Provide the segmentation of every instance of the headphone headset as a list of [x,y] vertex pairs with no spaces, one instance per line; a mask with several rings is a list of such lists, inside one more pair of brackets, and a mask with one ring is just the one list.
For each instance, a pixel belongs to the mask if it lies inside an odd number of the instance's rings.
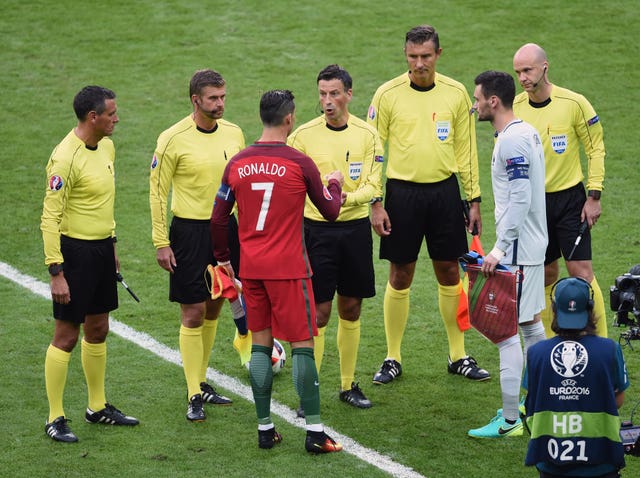
[[556,288],[561,282],[566,280],[573,279],[580,281],[585,284],[588,288],[590,297],[586,304],[586,311],[592,311],[594,307],[594,291],[592,287],[585,279],[578,277],[567,277],[556,281],[552,288],[550,292],[550,297],[552,309],[555,314],[556,312],[556,303],[554,299],[554,296]]
[[540,77],[533,85],[534,88],[538,86],[542,80],[543,80],[547,70],[547,67],[545,66],[544,65],[543,72]]

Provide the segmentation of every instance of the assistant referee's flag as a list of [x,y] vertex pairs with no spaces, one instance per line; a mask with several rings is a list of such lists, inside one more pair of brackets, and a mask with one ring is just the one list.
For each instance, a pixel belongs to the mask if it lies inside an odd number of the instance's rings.
[[206,281],[206,273],[208,273],[211,279],[210,291],[212,300],[215,300],[221,297],[228,298],[230,302],[234,301],[238,299],[240,290],[238,285],[234,283],[228,275],[226,269],[218,265],[214,266],[212,265],[208,265],[205,275],[205,280],[209,286],[208,281]]
[[[469,312],[468,294],[469,282],[468,274],[465,270],[465,272],[461,279],[462,281],[462,290],[460,296],[457,312],[457,323],[460,330],[465,331],[471,328]],[[472,241],[469,249],[476,252],[481,256],[485,256],[479,236],[477,234],[472,236]]]

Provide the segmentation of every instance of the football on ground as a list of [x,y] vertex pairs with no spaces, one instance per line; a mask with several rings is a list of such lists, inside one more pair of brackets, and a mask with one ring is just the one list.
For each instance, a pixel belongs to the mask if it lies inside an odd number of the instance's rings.
[[[276,374],[280,372],[284,366],[286,361],[286,352],[283,346],[278,340],[274,338],[274,342],[272,352],[272,358],[271,356],[273,374]],[[250,365],[250,361],[246,363],[246,368],[249,369]]]
[[286,360],[286,354],[285,350],[281,344],[278,340],[274,339],[274,343],[272,353],[272,365],[273,373],[276,374],[280,372],[283,368],[285,364]]

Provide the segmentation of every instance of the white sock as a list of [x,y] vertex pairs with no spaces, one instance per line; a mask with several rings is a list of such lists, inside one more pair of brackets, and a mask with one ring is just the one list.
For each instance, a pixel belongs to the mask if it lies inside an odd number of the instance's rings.
[[499,349],[500,359],[500,378],[503,406],[503,417],[508,420],[517,420],[519,417],[519,400],[520,388],[524,359],[521,343],[520,336],[517,334],[497,344]]
[[242,302],[240,298],[230,302],[230,305],[234,319],[238,319],[245,316],[245,311]]
[[521,325],[520,328],[523,337],[524,343],[524,356],[526,361],[527,353],[530,347],[546,338],[544,328],[542,321],[540,321],[530,325]]

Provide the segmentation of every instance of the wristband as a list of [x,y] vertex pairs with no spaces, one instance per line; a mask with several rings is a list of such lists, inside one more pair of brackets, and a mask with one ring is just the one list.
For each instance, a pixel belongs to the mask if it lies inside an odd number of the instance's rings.
[[589,190],[588,192],[588,196],[595,200],[600,200],[601,196],[601,191],[597,190]]
[[217,265],[221,266],[225,266],[230,265],[230,261],[229,260],[227,261],[217,261]]
[[378,202],[382,202],[383,201],[383,197],[374,197],[370,200],[370,204],[374,204]]
[[477,196],[479,197],[474,198],[469,201],[471,203],[478,202],[476,203],[481,203],[482,199],[481,201],[481,196]]

